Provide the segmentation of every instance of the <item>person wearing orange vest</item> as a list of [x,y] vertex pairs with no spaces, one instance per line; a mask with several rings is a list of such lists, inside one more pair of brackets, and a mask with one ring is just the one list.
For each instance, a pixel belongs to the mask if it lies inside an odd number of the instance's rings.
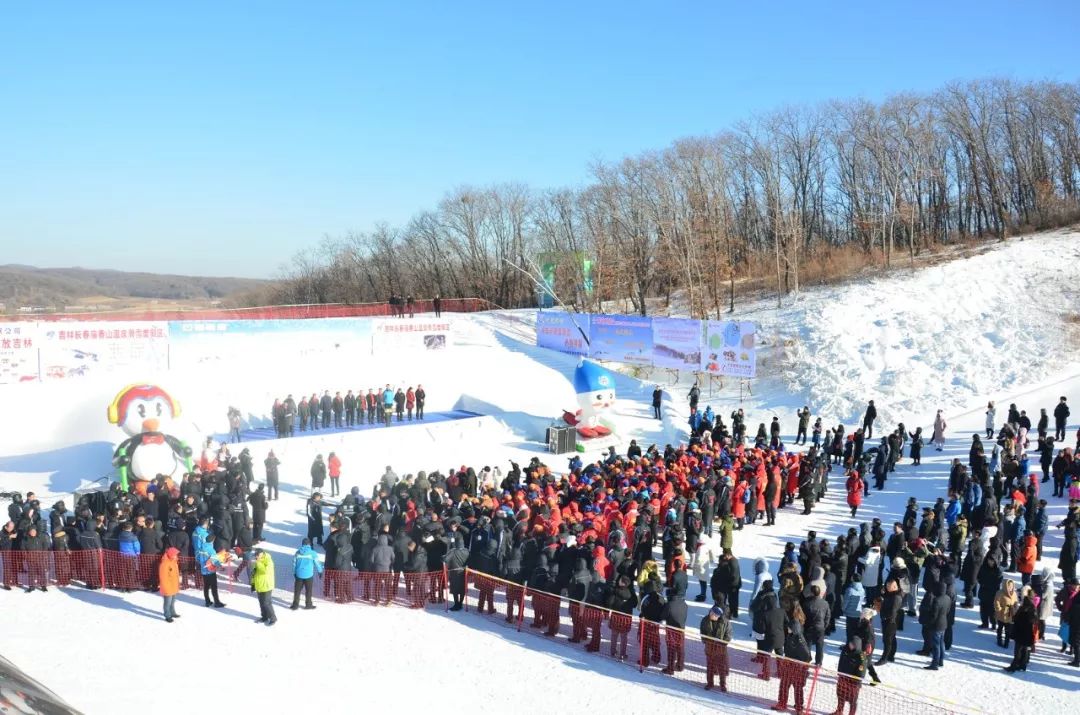
[[179,551],[174,547],[170,547],[165,551],[158,568],[159,591],[163,597],[163,611],[166,622],[171,623],[180,616],[175,613],[175,600],[179,590],[179,568],[178,559]]

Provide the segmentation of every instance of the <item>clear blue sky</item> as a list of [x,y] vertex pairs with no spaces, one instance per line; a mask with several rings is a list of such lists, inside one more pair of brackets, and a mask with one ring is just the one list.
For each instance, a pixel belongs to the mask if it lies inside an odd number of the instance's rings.
[[994,76],[1080,80],[1080,1],[828,2],[486,2],[355,2],[87,2],[5,3],[0,10],[0,262],[269,277],[297,250],[327,235],[367,229],[380,220],[399,225],[456,186],[521,180],[535,187],[575,186],[587,182],[589,162],[662,147],[678,137],[718,131],[738,120],[786,104],[934,88],[950,80]]

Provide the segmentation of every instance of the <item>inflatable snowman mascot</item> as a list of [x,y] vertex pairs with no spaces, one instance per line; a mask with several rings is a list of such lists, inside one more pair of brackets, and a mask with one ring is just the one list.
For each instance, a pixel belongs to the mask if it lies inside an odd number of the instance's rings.
[[174,421],[180,414],[180,404],[160,387],[155,385],[137,384],[125,387],[114,399],[108,410],[109,422],[120,427],[129,437],[116,448],[112,464],[120,469],[121,484],[124,489],[128,488],[129,480],[134,480],[134,491],[144,496],[148,483],[160,475],[170,479],[191,470],[191,450],[185,443],[168,433]]
[[579,407],[575,412],[565,411],[563,417],[564,421],[576,428],[580,438],[589,439],[611,435],[615,428],[609,417],[615,401],[614,377],[610,371],[591,361],[582,360],[575,370],[573,383]]

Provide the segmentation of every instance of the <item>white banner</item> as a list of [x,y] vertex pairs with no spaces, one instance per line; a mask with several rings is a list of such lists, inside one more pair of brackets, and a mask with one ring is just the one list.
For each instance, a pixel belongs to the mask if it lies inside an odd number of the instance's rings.
[[373,334],[373,352],[377,354],[381,352],[415,350],[441,350],[449,348],[452,344],[452,321],[440,318],[417,318],[415,319],[389,319],[376,321]]
[[158,372],[167,370],[169,344],[167,323],[163,321],[145,322],[51,322],[38,324],[41,380],[46,381],[64,380],[119,371]]
[[653,341],[652,350],[652,364],[657,367],[697,371],[701,363],[702,323],[698,320],[677,319],[658,317],[653,317],[652,322]]
[[704,349],[701,358],[701,370],[711,374],[751,378],[756,376],[756,327],[753,322],[743,321],[708,321],[706,325]]
[[14,322],[10,323],[0,323],[0,384],[39,381],[38,353],[37,324],[29,322]]

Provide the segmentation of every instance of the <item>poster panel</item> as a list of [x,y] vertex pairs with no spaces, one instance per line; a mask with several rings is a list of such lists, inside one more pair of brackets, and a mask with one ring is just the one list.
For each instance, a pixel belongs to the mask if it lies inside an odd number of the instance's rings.
[[590,357],[599,360],[606,360],[636,365],[651,365],[653,346],[652,319],[647,317],[620,315],[593,315],[590,321]]
[[571,354],[584,356],[588,355],[589,347],[581,333],[590,334],[590,314],[574,314],[558,311],[538,311],[536,319],[536,341],[537,346]]
[[34,382],[39,380],[39,367],[38,363],[39,343],[37,337],[37,324],[32,322],[13,322],[11,323],[0,323],[0,384],[8,384],[22,382]]
[[652,322],[652,332],[653,340],[652,363],[657,367],[697,371],[701,363],[702,343],[702,324],[700,320],[653,317]]
[[42,381],[59,381],[117,372],[138,373],[154,373],[169,369],[169,325],[163,321],[132,321],[118,322],[88,321],[84,322],[54,322],[38,324],[38,340],[40,351],[40,372]]
[[701,370],[710,374],[749,378],[756,377],[756,325],[751,321],[707,321],[705,332],[705,342],[702,354]]

